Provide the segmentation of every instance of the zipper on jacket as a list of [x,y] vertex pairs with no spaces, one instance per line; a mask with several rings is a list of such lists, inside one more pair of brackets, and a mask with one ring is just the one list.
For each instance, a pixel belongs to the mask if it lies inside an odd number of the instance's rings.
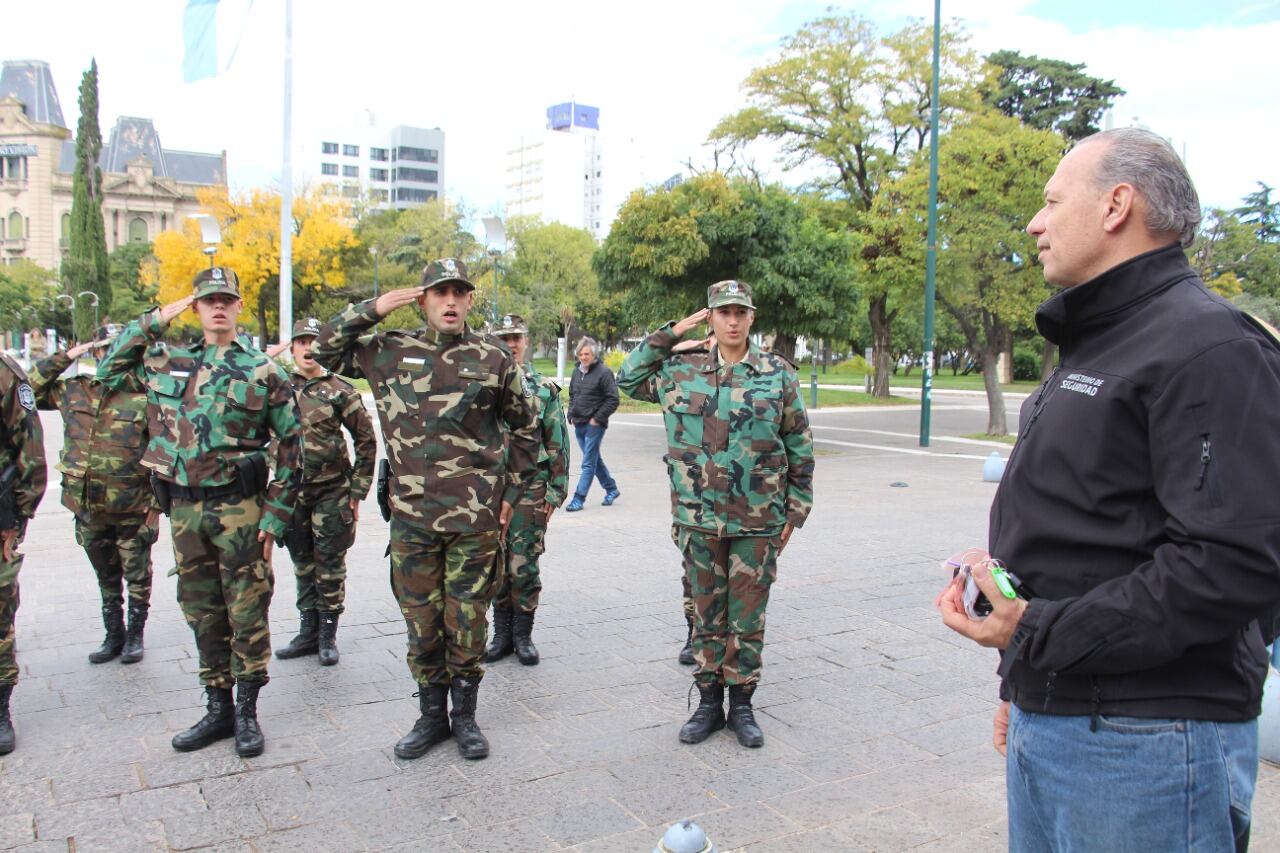
[[1047,406],[1050,388],[1051,388],[1062,366],[1058,364],[1053,370],[1047,380],[1042,384],[1033,404],[1032,412],[1025,425],[1019,423],[1019,431],[1014,446],[1006,463],[1006,470],[1012,467],[1013,462],[1025,441],[1032,427]]
[[1043,709],[1047,714],[1049,707],[1056,680],[1057,673],[1055,671],[1049,673],[1047,678],[1045,695]]
[[1206,481],[1211,459],[1211,443],[1209,434],[1202,434],[1201,440],[1200,465],[1201,463],[1200,473],[1196,488],[1198,490],[1202,489]]

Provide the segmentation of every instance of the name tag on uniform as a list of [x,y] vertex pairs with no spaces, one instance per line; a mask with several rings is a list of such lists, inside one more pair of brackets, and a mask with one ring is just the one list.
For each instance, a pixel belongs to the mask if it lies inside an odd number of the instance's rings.
[[186,371],[172,370],[169,375],[175,378],[190,378],[190,372]]
[[425,358],[420,358],[406,357],[401,360],[402,364],[410,366],[420,367],[425,365]]
[[459,367],[458,373],[460,377],[479,380],[487,378],[489,374],[487,370],[483,367],[478,365],[463,365]]

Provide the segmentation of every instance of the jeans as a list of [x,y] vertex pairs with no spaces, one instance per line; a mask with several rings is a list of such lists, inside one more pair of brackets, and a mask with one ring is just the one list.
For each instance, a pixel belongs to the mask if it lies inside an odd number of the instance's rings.
[[592,425],[588,422],[575,424],[576,439],[582,454],[581,473],[575,493],[576,497],[584,499],[587,495],[593,480],[598,478],[601,485],[607,492],[616,490],[616,483],[600,455],[600,445],[606,431],[605,427]]
[[1011,853],[1073,853],[1077,851],[1227,853],[1247,850],[1258,759],[1258,722],[1224,723],[1190,720],[1099,716],[1093,732],[1089,716],[1057,716],[1025,712],[1012,707],[1006,760],[1009,839]]

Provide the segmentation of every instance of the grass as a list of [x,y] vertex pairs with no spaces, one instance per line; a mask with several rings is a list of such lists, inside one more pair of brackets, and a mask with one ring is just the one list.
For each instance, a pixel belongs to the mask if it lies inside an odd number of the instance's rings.
[[1017,435],[991,435],[984,433],[975,433],[973,434],[967,434],[960,436],[963,438],[978,440],[998,442],[1010,445],[1016,444]]
[[[952,376],[949,369],[934,374],[933,388],[937,389],[981,391],[985,390],[984,380],[981,374],[958,375]],[[830,372],[823,374],[820,368],[818,378],[819,384],[864,386],[865,380],[863,374],[854,374]],[[921,382],[920,373],[914,370],[909,376],[900,372],[890,377],[890,386],[895,387],[908,386],[918,388]],[[1004,391],[1023,392],[1033,391],[1040,385],[1036,381],[1017,381],[1012,383],[1000,385]],[[807,383],[811,375],[807,366],[801,366],[800,375],[801,383]]]

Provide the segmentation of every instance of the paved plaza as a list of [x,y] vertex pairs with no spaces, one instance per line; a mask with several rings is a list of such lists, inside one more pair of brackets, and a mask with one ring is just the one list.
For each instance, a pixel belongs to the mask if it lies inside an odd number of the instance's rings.
[[[415,762],[395,760],[391,747],[419,715],[404,660],[405,627],[388,585],[387,528],[369,499],[349,561],[347,609],[339,630],[340,665],[322,669],[313,658],[274,662],[259,707],[268,749],[259,759],[239,759],[228,739],[196,753],[176,754],[168,741],[203,713],[192,635],[176,607],[167,521],[154,551],[157,575],[144,662],[90,666],[85,657],[101,640],[96,585],[54,481],[27,536],[17,632],[21,681],[13,696],[19,750],[0,760],[0,850],[43,851],[529,851],[651,851],[669,823],[692,816],[722,851],[998,851],[1005,847],[1003,761],[989,745],[996,694],[996,653],[978,649],[942,627],[931,602],[945,578],[937,563],[959,547],[985,543],[986,513],[995,486],[981,482],[982,459],[994,448],[951,438],[984,429],[986,414],[982,397],[938,395],[932,446],[922,454],[915,440],[919,411],[910,407],[815,412],[817,461],[815,510],[782,557],[768,612],[764,677],[755,699],[767,745],[747,751],[726,730],[693,747],[679,744],[676,731],[687,717],[691,670],[675,662],[684,634],[677,553],[672,544],[660,420],[654,415],[615,415],[602,451],[623,492],[617,505],[605,509],[597,486],[582,513],[554,516],[542,565],[544,590],[534,634],[543,662],[524,668],[512,657],[490,667],[481,687],[477,719],[493,745],[490,759],[465,763],[449,741]],[[1280,850],[1280,778],[1264,764],[1255,805],[1255,850]],[[271,628],[276,646],[288,641],[298,626],[289,559],[278,549]],[[61,443],[57,413],[43,413],[51,461]]]

